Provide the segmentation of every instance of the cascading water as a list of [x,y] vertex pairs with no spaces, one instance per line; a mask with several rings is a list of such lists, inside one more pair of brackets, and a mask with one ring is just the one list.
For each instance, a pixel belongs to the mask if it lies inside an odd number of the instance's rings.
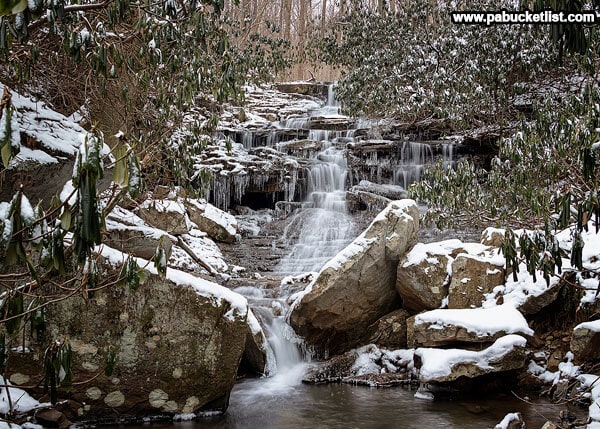
[[[277,270],[280,274],[296,274],[318,270],[350,242],[354,234],[354,223],[347,211],[345,193],[346,189],[347,167],[344,149],[336,146],[338,139],[345,137],[346,131],[314,130],[309,130],[309,140],[321,141],[323,149],[313,158],[315,163],[308,176],[308,197],[303,204],[302,209],[295,214],[284,233],[284,239],[297,239],[291,251],[278,265]],[[311,117],[325,118],[330,115],[339,116],[339,106],[333,96],[333,85],[329,86],[327,105],[311,113]],[[309,119],[305,124],[311,123]]]
[[250,286],[236,288],[235,291],[246,297],[252,310],[261,324],[267,340],[267,363],[265,371],[270,378],[260,388],[270,391],[284,390],[299,384],[307,366],[307,360],[302,347],[302,342],[285,320],[285,315],[287,311],[287,304],[284,299],[269,297],[264,289]]

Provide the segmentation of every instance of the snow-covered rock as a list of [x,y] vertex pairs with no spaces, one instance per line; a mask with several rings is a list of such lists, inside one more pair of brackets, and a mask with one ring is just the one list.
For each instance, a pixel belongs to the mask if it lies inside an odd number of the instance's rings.
[[15,387],[13,387],[11,381],[5,380],[3,376],[0,376],[0,397],[0,415],[6,415],[10,413],[26,413],[36,409],[50,406],[50,403],[41,403],[32,397],[22,389]]
[[189,218],[186,212],[185,207],[182,202],[164,199],[162,200],[148,199],[139,206],[137,212],[139,216],[150,225],[156,228],[161,229],[170,234],[178,235],[188,233],[192,226]]
[[480,307],[485,298],[485,294],[491,292],[496,286],[504,284],[504,259],[501,257],[495,260],[488,258],[474,255],[460,254],[456,258],[452,263],[452,279],[448,291],[448,308],[455,309]]
[[600,428],[600,376],[593,374],[581,374],[578,378],[581,383],[581,387],[589,392],[588,396],[591,402],[588,410],[590,422],[587,427],[589,429],[596,429]]
[[416,239],[419,222],[418,208],[413,200],[401,200],[393,202],[377,216],[368,228],[357,238],[324,266],[314,281],[296,298],[290,313],[290,322],[295,331],[310,344],[333,353],[343,351],[355,346],[370,325],[393,309],[397,302],[397,294],[394,286],[398,261]]
[[177,241],[176,237],[168,234],[165,230],[149,226],[146,222],[132,212],[121,207],[117,206],[106,218],[105,222],[107,234],[104,241],[108,246],[119,250],[125,253],[130,253],[138,257],[146,259],[152,259],[162,236],[167,235],[174,245]]
[[503,305],[487,309],[478,308],[474,309],[438,309],[416,315],[407,320],[407,339],[409,347],[437,347],[450,344],[463,343],[485,343],[494,341],[508,334],[519,334],[531,337],[534,333],[521,313],[510,305]]
[[576,326],[571,337],[570,348],[578,361],[589,360],[595,360],[600,359],[600,320],[582,323]]
[[217,241],[228,242],[234,242],[238,228],[236,219],[231,215],[219,209],[203,200],[185,199],[183,201],[191,221],[195,223],[201,231],[207,232],[208,236]]
[[452,273],[451,266],[453,252],[463,248],[463,243],[459,240],[449,240],[440,242],[426,244],[420,243],[416,244],[411,251],[406,254],[399,264],[397,272],[396,288],[403,301],[403,307],[411,311],[418,312],[424,310],[431,310],[440,307],[448,292],[448,288]]
[[[75,122],[50,108],[44,103],[10,90],[12,103],[15,109],[13,117],[16,123],[16,128],[14,146],[19,146],[19,152],[10,162],[7,169],[3,173],[3,184],[0,188],[0,201],[9,201],[17,190],[22,188],[30,200],[35,204],[39,201],[49,204],[52,197],[61,191],[65,183],[71,179],[75,156],[87,131]],[[98,183],[99,189],[107,186],[108,180],[104,179]],[[5,85],[0,82],[0,92],[5,89]],[[104,153],[109,153],[106,145]]]
[[525,351],[526,339],[518,335],[509,335],[498,338],[491,346],[481,351],[453,349],[419,348],[415,350],[414,361],[419,373],[419,380],[424,383],[431,382],[448,382],[457,380],[461,377],[474,378],[485,374],[509,371],[522,368],[525,362]]
[[497,424],[494,429],[525,429],[525,423],[522,417],[521,413],[515,412],[517,413],[510,413],[505,416],[500,423]]
[[412,372],[414,351],[401,349],[395,350],[390,350],[370,344],[334,357],[327,361],[315,364],[309,369],[303,378],[304,382],[312,384],[338,382],[357,384],[364,384],[372,386],[387,386],[407,382]]
[[[70,399],[90,405],[84,409],[83,419],[114,416],[115,412],[134,413],[139,416],[161,414],[192,413],[209,404],[212,409],[224,410],[231,390],[236,381],[238,366],[245,348],[249,330],[255,332],[261,328],[255,323],[251,325],[247,301],[244,297],[216,284],[183,272],[168,268],[165,278],[159,277],[151,263],[138,258],[138,265],[145,268],[145,281],[135,290],[127,286],[121,287],[114,286],[96,291],[91,299],[78,296],[46,307],[46,320],[48,332],[60,332],[70,339],[73,351],[74,380],[90,380],[83,384],[74,384],[68,394]],[[127,255],[101,245],[97,250],[103,257],[101,277],[115,279]],[[29,372],[28,368],[39,368],[39,360],[34,362],[34,353],[21,353],[12,355],[10,368],[36,380],[40,374]],[[111,348],[116,352],[118,373],[105,377],[103,370],[106,354]],[[31,338],[31,348],[39,350],[44,349]]]

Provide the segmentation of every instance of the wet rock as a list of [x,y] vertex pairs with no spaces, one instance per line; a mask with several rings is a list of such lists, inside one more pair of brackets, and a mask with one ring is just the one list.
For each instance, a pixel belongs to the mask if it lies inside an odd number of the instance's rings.
[[[239,364],[246,345],[248,330],[246,302],[244,298],[222,287],[185,273],[169,269],[170,277],[177,279],[177,283],[149,273],[144,284],[134,291],[127,287],[111,287],[97,291],[92,299],[84,300],[80,295],[46,307],[47,333],[53,338],[69,337],[73,352],[73,371],[74,383],[68,393],[70,398],[87,406],[81,409],[81,420],[111,417],[116,413],[124,417],[134,415],[138,417],[160,413],[181,413],[189,398],[196,398],[193,409],[187,408],[186,412],[194,412],[212,403],[224,405],[235,383]],[[11,360],[11,368],[24,374],[39,376],[39,364],[44,348],[32,339],[28,340],[33,353],[17,354]],[[113,374],[107,377],[103,371],[107,351],[111,349],[116,353],[116,366]],[[115,278],[120,268],[105,264],[101,275],[106,278]],[[59,388],[59,399],[65,393]],[[87,384],[78,382],[91,379]]]
[[354,120],[348,117],[337,115],[335,116],[313,116],[309,118],[308,125],[310,129],[333,131],[344,131],[350,129],[354,126]]
[[231,215],[202,200],[188,199],[184,199],[183,202],[191,221],[195,223],[201,231],[205,232],[210,237],[217,241],[226,242],[231,243],[235,241],[238,227],[236,219]]
[[459,254],[452,264],[452,279],[449,287],[448,308],[454,309],[480,307],[484,298],[484,294],[490,293],[496,286],[504,284],[504,270],[503,268],[477,256],[464,254]]
[[381,347],[392,349],[397,349],[406,348],[407,340],[407,323],[406,321],[409,316],[408,311],[401,309],[390,313],[384,316],[378,320],[368,328],[367,343],[373,343]]
[[375,183],[365,180],[361,180],[358,185],[353,186],[350,191],[361,191],[366,192],[384,197],[391,200],[398,200],[407,198],[408,194],[406,190],[400,186],[387,184],[381,184]]
[[577,361],[594,360],[600,359],[600,320],[595,320],[597,321],[581,323],[574,328],[570,343],[570,347]]
[[474,378],[488,374],[510,371],[524,367],[526,355],[525,351],[526,339],[517,335],[508,335],[498,339],[489,347],[481,351],[471,351],[456,349],[419,348],[415,351],[414,360],[415,366],[419,371],[419,381],[426,383],[430,382],[443,383],[457,381],[462,377],[469,378]]
[[308,370],[303,378],[303,382],[311,384],[340,382],[354,384],[368,385],[373,387],[380,386],[388,386],[406,383],[410,377],[413,359],[413,350],[387,350],[370,344],[359,348],[352,350],[323,362],[317,363]]
[[317,384],[324,383],[339,382],[350,375],[355,362],[358,357],[358,354],[354,349],[341,355],[336,356],[325,362],[320,363],[310,368],[304,376],[302,382],[310,384]]
[[367,229],[347,247],[326,264],[315,279],[294,303],[290,316],[290,322],[296,333],[305,338],[308,344],[312,345],[322,352],[338,353],[349,349],[356,345],[370,325],[389,312],[397,305],[397,295],[395,287],[397,265],[400,258],[415,241],[419,223],[418,210],[413,200],[403,200],[393,202],[379,214]]
[[289,153],[299,153],[306,152],[315,153],[322,150],[323,143],[314,140],[304,139],[297,139],[289,141],[278,143],[277,148],[281,151]]
[[35,417],[37,423],[43,425],[43,427],[65,429],[69,427],[71,423],[65,416],[62,412],[54,409],[46,409],[36,412]]
[[410,380],[409,373],[384,373],[382,374],[367,374],[347,377],[342,380],[343,383],[357,385],[362,385],[372,387],[389,387],[401,385],[406,385]]
[[254,315],[249,311],[248,319],[252,321],[249,323],[244,352],[242,359],[241,369],[257,375],[264,375],[268,368],[268,345],[267,340]]

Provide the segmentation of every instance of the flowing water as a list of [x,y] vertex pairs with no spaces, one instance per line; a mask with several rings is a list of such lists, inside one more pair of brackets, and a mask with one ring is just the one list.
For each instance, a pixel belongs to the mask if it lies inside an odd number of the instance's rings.
[[[314,158],[314,164],[308,175],[307,191],[308,195],[301,208],[294,214],[287,227],[283,239],[296,241],[290,253],[282,259],[277,269],[279,274],[297,274],[319,270],[324,264],[346,246],[356,235],[354,223],[346,207],[347,164],[344,149],[336,144],[340,139],[346,137],[347,132],[318,129],[310,129],[308,139],[322,143],[322,149]],[[327,103],[322,108],[317,110],[304,122],[295,121],[294,125],[307,127],[313,117],[325,118],[330,117],[337,118],[339,114],[339,104],[334,100],[332,87],[330,85]]]
[[[404,387],[388,388],[373,388],[340,384],[316,386],[302,384],[301,379],[309,364],[310,357],[285,320],[287,309],[287,292],[246,286],[235,290],[246,296],[265,333],[269,347],[268,377],[244,380],[237,384],[231,394],[229,408],[225,415],[165,425],[156,424],[150,427],[207,428],[278,428],[282,429],[349,428],[456,428],[467,429],[492,428],[509,412],[521,411],[529,427],[540,427],[546,420],[555,418],[557,410],[553,405],[546,404],[530,405],[511,397],[484,401],[426,401],[415,398],[414,391]],[[312,167],[307,175],[306,196],[301,208],[290,217],[283,239],[293,244],[290,252],[278,265],[279,274],[296,274],[318,270],[358,234],[346,206],[346,191],[350,182],[361,180],[360,173],[349,171],[345,151],[346,143],[355,141],[356,130],[338,131],[310,128],[311,118],[323,118],[340,119],[339,106],[330,87],[326,104],[306,117],[290,119],[276,126],[308,130],[308,139],[322,143],[320,151],[312,155]],[[427,144],[407,141],[399,148],[398,159],[390,184],[406,187],[421,177],[425,164],[434,160],[433,149]],[[381,166],[375,152],[368,155],[372,170],[368,179],[381,176]],[[449,166],[454,160],[454,148],[450,143],[442,146],[443,162]],[[254,147],[257,141],[251,133],[242,137],[245,147]],[[277,145],[277,133],[273,132],[266,140],[268,145]],[[356,127],[369,127],[368,122],[358,121]]]

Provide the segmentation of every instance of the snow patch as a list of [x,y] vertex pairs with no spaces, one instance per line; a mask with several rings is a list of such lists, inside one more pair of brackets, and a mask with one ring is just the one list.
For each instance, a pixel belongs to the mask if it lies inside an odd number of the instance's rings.
[[481,336],[493,335],[499,332],[505,332],[508,334],[516,334],[533,335],[534,331],[529,327],[525,318],[520,312],[510,305],[502,305],[486,309],[482,308],[468,309],[437,309],[416,315],[414,320],[415,326],[420,324],[429,323],[431,329],[441,329],[448,325],[452,325],[462,327],[468,331]]
[[[10,405],[12,401],[12,411],[19,413],[26,413],[37,408],[45,407],[49,407],[51,403],[41,403],[33,398],[26,392],[22,389],[14,387],[10,387],[13,384],[0,375],[0,384],[8,387],[0,387],[0,415],[5,415],[11,412]],[[9,395],[10,397],[10,402],[9,401]]]

